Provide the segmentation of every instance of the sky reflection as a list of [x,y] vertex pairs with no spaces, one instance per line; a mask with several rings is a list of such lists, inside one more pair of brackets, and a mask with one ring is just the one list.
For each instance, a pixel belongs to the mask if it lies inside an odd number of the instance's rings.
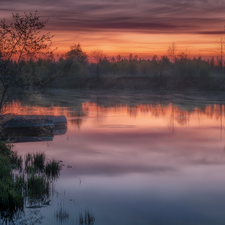
[[[91,102],[83,102],[79,110],[68,107],[61,108],[52,106],[48,108],[38,106],[32,107],[17,104],[18,113],[33,112],[37,115],[44,113],[58,115],[65,115],[68,120],[67,134],[60,136],[55,136],[52,142],[28,143],[15,144],[15,148],[21,153],[33,151],[45,151],[48,157],[63,160],[64,166],[56,186],[59,193],[67,192],[66,194],[52,199],[52,207],[42,213],[49,219],[48,224],[56,223],[50,216],[59,201],[63,200],[70,215],[76,217],[81,208],[90,207],[95,215],[97,224],[196,224],[224,224],[225,218],[225,182],[224,177],[225,161],[224,121],[224,105],[209,105],[199,108],[185,109],[171,103],[166,105],[154,104],[118,105],[106,106]],[[15,113],[16,107],[10,107],[4,112]],[[67,169],[67,164],[73,167]]]

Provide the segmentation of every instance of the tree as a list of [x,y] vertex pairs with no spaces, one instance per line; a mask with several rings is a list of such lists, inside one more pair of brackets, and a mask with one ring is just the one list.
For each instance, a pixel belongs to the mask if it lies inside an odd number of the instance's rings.
[[66,53],[65,52],[65,57],[69,59],[71,59],[78,62],[84,66],[87,64],[88,64],[88,57],[86,53],[82,51],[81,45],[78,42],[77,46],[76,44],[71,46],[71,50]]
[[218,66],[219,66],[221,71],[221,75],[223,75],[224,59],[224,44],[225,46],[224,42],[224,38],[223,37],[219,40],[221,41],[217,44],[217,58]]
[[96,64],[96,74],[97,78],[99,78],[100,72],[100,62],[105,56],[103,53],[103,51],[99,49],[94,49],[96,50],[91,51],[91,55],[94,60]]
[[159,73],[159,81],[160,87],[161,89],[162,77],[164,68],[168,67],[170,64],[170,62],[167,56],[163,55],[165,56],[161,56],[161,58],[159,62],[158,61]]
[[175,63],[176,55],[177,47],[175,43],[173,42],[171,46],[169,46],[168,50],[168,54],[171,59],[173,63]]
[[6,23],[5,19],[0,22],[0,86],[1,90],[0,105],[0,110],[2,107],[5,99],[10,88],[21,88],[24,86],[30,86],[35,76],[27,78],[25,83],[21,81],[24,75],[22,71],[23,66],[25,61],[41,57],[46,56],[52,55],[51,46],[51,41],[52,37],[49,33],[45,34],[40,33],[45,26],[48,20],[41,21],[39,16],[37,16],[37,10],[34,14],[30,13],[29,14],[25,13],[22,16],[17,13],[12,15],[12,22],[8,24]]

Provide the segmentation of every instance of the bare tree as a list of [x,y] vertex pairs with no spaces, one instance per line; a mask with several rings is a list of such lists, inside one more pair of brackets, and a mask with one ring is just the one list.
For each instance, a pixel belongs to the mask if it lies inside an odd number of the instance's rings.
[[168,54],[171,59],[173,63],[175,63],[176,55],[177,47],[175,43],[173,42],[171,46],[169,46],[168,50]]
[[7,95],[8,91],[11,87],[15,87],[20,88],[24,85],[30,85],[35,76],[26,78],[27,81],[26,84],[20,82],[23,76],[22,67],[23,64],[26,60],[53,54],[52,53],[51,48],[51,40],[53,36],[48,33],[46,34],[42,34],[40,33],[47,23],[48,19],[41,21],[39,16],[37,16],[37,11],[34,13],[24,13],[22,16],[17,13],[12,15],[12,22],[8,24],[6,23],[5,19],[0,22],[0,87],[1,91],[0,104],[0,110],[2,107],[5,99]]
[[100,62],[105,56],[102,50],[98,49],[96,49],[90,52],[92,53],[90,54],[91,56],[94,60],[96,64],[96,74],[97,78],[99,78],[100,72]]
[[168,54],[170,58],[170,59],[172,62],[172,69],[174,74],[175,72],[175,67],[176,57],[177,47],[175,43],[173,42],[171,46],[169,46],[168,50]]
[[217,56],[218,66],[220,67],[221,71],[221,75],[223,75],[224,58],[224,44],[225,46],[224,42],[224,38],[222,37],[217,45],[217,49],[216,53],[217,51]]

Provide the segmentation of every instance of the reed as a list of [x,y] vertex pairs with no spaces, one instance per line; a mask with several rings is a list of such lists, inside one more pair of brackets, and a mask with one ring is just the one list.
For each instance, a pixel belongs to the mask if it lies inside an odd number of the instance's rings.
[[38,174],[32,173],[32,174],[28,176],[27,183],[27,192],[30,199],[39,199],[44,197],[47,198],[49,197],[50,188],[50,184],[48,179],[47,178],[45,174]]
[[[46,157],[44,153],[36,153],[32,154],[28,153],[25,158],[24,167],[22,157],[16,152],[12,151],[11,147],[0,141],[0,212],[2,217],[0,220],[6,221],[13,222],[13,217],[15,213],[23,211],[26,202],[26,207],[31,208],[40,207],[44,207],[50,202],[49,198],[51,189],[50,183],[52,182],[53,177],[57,176],[58,178],[60,167],[56,160],[51,160],[46,163]],[[15,172],[19,169],[19,173]]]
[[45,170],[46,175],[49,177],[54,178],[58,178],[60,171],[60,166],[58,162],[55,160],[54,159],[50,160],[50,161],[46,163]]
[[79,215],[79,225],[93,225],[95,221],[95,217],[93,213],[88,209],[85,209],[84,212],[81,212],[80,210]]
[[61,204],[60,202],[59,207],[55,213],[54,214],[55,218],[60,222],[62,223],[66,221],[69,217],[69,213],[65,210],[62,203]]

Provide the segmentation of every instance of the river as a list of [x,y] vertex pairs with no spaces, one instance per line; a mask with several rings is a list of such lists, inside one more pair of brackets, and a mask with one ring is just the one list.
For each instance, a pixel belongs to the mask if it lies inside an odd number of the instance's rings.
[[[67,119],[67,130],[62,134],[54,135],[52,141],[46,141],[19,143],[14,144],[14,149],[23,155],[29,152],[45,152],[47,157],[62,161],[62,168],[59,179],[55,182],[50,205],[39,210],[41,217],[42,224],[82,224],[78,217],[86,210],[95,218],[94,225],[176,225],[225,224],[225,137],[224,128],[225,114],[224,98],[213,94],[209,96],[203,94],[169,93],[142,93],[122,92],[118,93],[104,92],[51,90],[29,98],[21,102],[17,101],[8,106],[7,112],[22,115],[64,115]],[[55,215],[60,208],[64,211],[66,216],[61,220]]]

